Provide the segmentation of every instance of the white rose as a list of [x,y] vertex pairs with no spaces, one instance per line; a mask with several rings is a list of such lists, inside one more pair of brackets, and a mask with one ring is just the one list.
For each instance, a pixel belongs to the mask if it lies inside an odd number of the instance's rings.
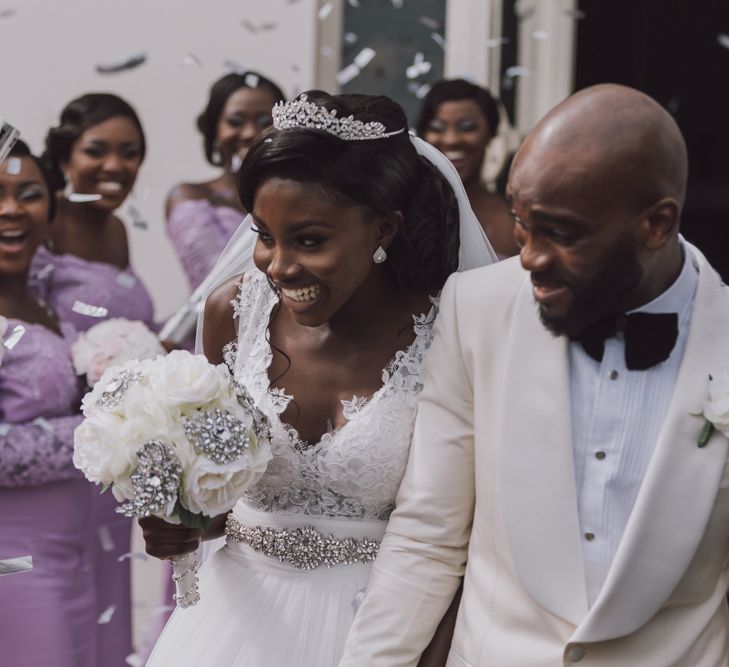
[[714,375],[709,383],[709,400],[704,407],[704,415],[707,420],[713,424],[716,429],[729,437],[729,371],[725,368],[720,375]]
[[149,386],[159,401],[173,405],[203,405],[214,401],[223,393],[227,391],[227,369],[211,365],[203,355],[194,355],[182,350],[176,350],[164,357],[158,358],[155,363],[154,370],[149,377]]
[[124,441],[128,431],[124,420],[118,416],[110,413],[99,413],[92,418],[84,420],[74,431],[74,447],[73,462],[76,468],[82,471],[89,481],[104,484],[109,484],[124,476],[129,474],[131,465],[135,462],[135,450]]
[[218,516],[230,510],[243,493],[257,482],[265,472],[272,455],[269,444],[259,446],[254,442],[249,450],[239,459],[229,464],[218,464],[205,456],[198,456],[185,471],[183,482],[183,491],[180,498],[182,503],[190,512],[203,514],[210,517]]

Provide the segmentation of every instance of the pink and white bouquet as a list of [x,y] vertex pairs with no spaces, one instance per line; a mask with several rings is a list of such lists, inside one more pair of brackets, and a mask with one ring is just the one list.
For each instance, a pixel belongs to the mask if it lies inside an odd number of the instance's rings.
[[145,323],[119,318],[114,318],[101,322],[78,336],[71,348],[72,361],[77,374],[86,376],[87,385],[92,388],[102,376],[107,368],[120,365],[134,359],[149,359],[166,353],[156,335],[146,327]]
[[[259,480],[271,458],[270,425],[244,388],[236,382],[225,364],[211,365],[204,356],[176,350],[165,356],[138,361],[107,369],[82,402],[84,420],[75,431],[73,463],[91,481],[109,487],[121,506],[116,510],[128,517],[155,516],[190,527],[205,528],[213,517],[227,513],[245,491]],[[194,553],[173,560],[173,576],[177,585],[176,603],[186,608],[199,600]]]

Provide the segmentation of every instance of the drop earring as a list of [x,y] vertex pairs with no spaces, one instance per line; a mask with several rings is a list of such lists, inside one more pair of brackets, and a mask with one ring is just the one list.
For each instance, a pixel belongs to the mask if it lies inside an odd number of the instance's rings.
[[387,258],[387,254],[383,247],[379,246],[373,255],[373,262],[376,264],[381,264],[385,262]]

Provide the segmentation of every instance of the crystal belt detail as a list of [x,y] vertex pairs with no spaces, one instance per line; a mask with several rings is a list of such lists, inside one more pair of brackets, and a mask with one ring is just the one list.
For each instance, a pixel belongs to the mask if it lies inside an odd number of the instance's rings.
[[227,516],[225,532],[228,539],[247,544],[253,549],[269,557],[278,558],[281,562],[285,561],[300,570],[311,570],[323,565],[330,567],[334,565],[347,564],[358,562],[366,563],[375,560],[380,545],[378,541],[367,538],[354,538],[350,537],[338,538],[325,534],[309,525],[294,529],[285,529],[277,530],[269,527],[253,526],[249,527],[240,523],[231,513]]

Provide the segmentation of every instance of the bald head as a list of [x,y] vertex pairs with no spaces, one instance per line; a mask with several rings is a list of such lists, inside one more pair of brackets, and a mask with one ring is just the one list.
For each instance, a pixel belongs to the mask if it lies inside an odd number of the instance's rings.
[[528,136],[515,158],[512,173],[528,159],[537,169],[542,162],[549,162],[553,168],[560,169],[569,164],[581,172],[585,178],[599,184],[606,196],[618,197],[641,208],[666,197],[673,198],[681,208],[685,198],[688,162],[686,146],[679,129],[670,114],[651,98],[635,89],[611,84],[604,84],[585,89],[569,97],[548,113]]

